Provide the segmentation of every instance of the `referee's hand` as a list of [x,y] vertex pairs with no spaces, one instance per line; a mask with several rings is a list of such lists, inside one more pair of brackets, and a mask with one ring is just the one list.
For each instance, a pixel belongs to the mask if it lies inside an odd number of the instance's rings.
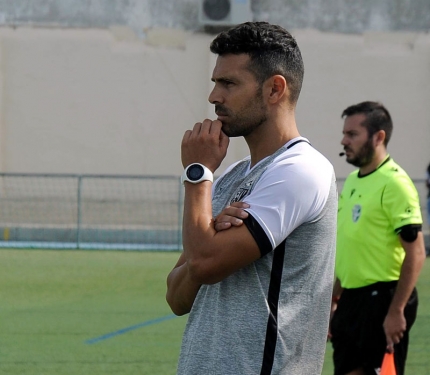
[[402,311],[394,311],[396,312],[389,311],[384,321],[383,326],[385,332],[387,344],[387,351],[393,354],[394,350],[394,345],[399,343],[403,337],[403,334],[406,330],[406,320]]

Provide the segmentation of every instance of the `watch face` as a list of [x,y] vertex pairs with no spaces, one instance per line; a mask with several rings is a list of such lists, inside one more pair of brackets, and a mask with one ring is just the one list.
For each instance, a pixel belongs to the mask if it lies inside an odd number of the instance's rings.
[[193,165],[191,165],[187,170],[187,177],[192,181],[196,181],[203,177],[204,171],[204,170],[202,166],[195,164]]

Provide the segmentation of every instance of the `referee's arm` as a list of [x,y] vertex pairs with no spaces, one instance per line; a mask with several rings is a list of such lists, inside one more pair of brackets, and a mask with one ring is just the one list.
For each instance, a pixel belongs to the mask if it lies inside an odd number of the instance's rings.
[[426,258],[423,233],[418,231],[414,240],[404,239],[401,233],[399,236],[400,241],[405,251],[405,258],[402,265],[400,277],[391,304],[384,322],[384,326],[387,342],[387,349],[393,353],[393,345],[399,343],[406,328],[406,321],[404,315],[404,309],[409,299],[416,284],[422,267]]

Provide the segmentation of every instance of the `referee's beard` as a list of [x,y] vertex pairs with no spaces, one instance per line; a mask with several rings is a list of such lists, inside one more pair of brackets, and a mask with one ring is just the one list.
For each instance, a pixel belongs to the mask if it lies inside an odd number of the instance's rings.
[[368,139],[353,157],[349,158],[347,156],[346,160],[348,163],[360,168],[366,166],[371,163],[373,159],[375,154],[375,150],[373,146],[373,142],[372,137],[369,137]]

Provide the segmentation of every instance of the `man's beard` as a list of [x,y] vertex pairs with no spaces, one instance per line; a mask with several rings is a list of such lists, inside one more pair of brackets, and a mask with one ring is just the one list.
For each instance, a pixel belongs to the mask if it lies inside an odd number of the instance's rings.
[[375,152],[375,150],[373,146],[373,141],[372,137],[369,137],[365,144],[360,149],[355,157],[345,160],[349,163],[355,166],[360,168],[370,164],[374,156]]
[[245,137],[251,134],[256,129],[262,125],[263,123],[267,121],[267,108],[264,106],[262,98],[262,90],[259,90],[256,95],[255,100],[245,109],[236,114],[232,114],[221,105],[216,105],[216,110],[228,115],[228,120],[223,124],[222,131],[229,137]]
[[265,121],[266,123],[267,117],[265,113],[260,116],[256,118],[250,116],[249,118],[245,117],[238,118],[233,116],[231,120],[228,124],[223,125],[222,129],[228,137],[245,137],[249,135],[256,129],[261,126]]

